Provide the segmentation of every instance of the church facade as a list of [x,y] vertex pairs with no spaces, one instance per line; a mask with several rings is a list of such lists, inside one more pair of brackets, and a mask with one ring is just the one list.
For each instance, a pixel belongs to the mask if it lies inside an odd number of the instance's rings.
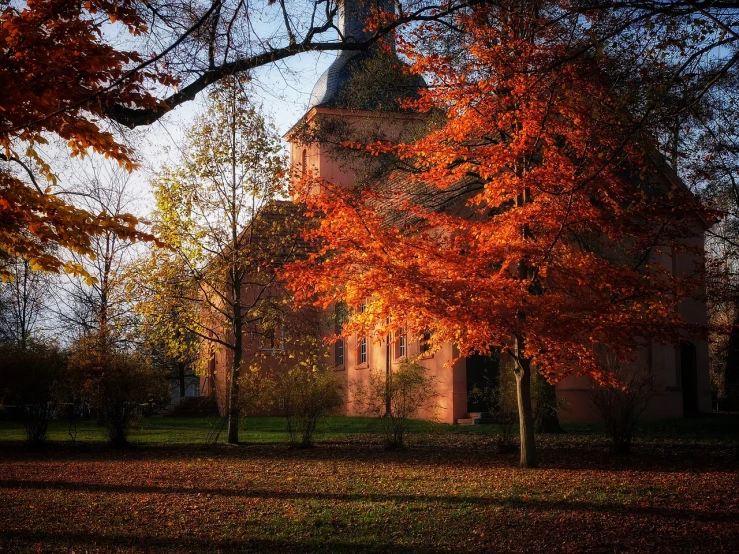
[[[498,380],[507,362],[506,357],[461,356],[454,344],[445,343],[431,353],[416,330],[408,329],[406,333],[382,339],[375,336],[348,336],[331,345],[327,343],[328,359],[344,389],[345,402],[341,411],[347,415],[360,415],[351,392],[366,383],[372,371],[393,372],[406,360],[416,360],[425,367],[435,383],[436,395],[434,406],[419,415],[450,424],[466,419],[469,413],[486,411],[472,392]],[[333,132],[396,140],[418,128],[421,117],[410,112],[379,110],[364,99],[358,106],[347,100],[346,92],[353,73],[367,57],[368,53],[343,51],[315,85],[306,114],[285,136],[290,148],[290,161],[298,176],[305,171],[336,184],[348,186],[366,177],[373,161],[341,155],[331,141],[323,141],[319,135],[305,131],[318,128],[331,128]],[[645,343],[639,364],[651,368],[663,392],[650,401],[644,417],[669,419],[711,410],[707,340],[693,340],[674,345]],[[559,413],[561,421],[584,421],[598,418],[591,402],[592,381],[587,377],[568,377],[556,384],[556,394],[563,408]],[[673,275],[692,272],[703,263],[704,226],[698,225],[688,251],[665,248],[655,256],[655,261],[670,269]],[[340,27],[345,36],[363,37],[363,22],[368,16],[367,6],[377,0],[348,0],[340,6]],[[706,303],[696,300],[688,300],[675,307],[685,321],[703,327],[707,325]],[[676,180],[676,175],[666,175],[667,179]]]

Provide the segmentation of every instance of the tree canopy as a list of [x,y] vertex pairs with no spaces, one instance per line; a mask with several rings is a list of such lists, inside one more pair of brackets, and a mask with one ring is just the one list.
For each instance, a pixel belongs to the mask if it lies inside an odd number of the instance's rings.
[[[130,171],[136,166],[134,154],[102,123],[107,107],[120,104],[145,109],[154,109],[159,103],[149,90],[154,84],[171,85],[175,80],[155,69],[128,73],[129,66],[143,61],[139,54],[110,45],[104,38],[110,24],[124,29],[134,36],[148,31],[143,19],[137,11],[137,3],[129,0],[77,2],[61,0],[33,0],[21,6],[4,3],[0,20],[0,42],[3,54],[0,70],[0,252],[4,255],[26,257],[34,268],[55,271],[64,270],[88,275],[80,264],[62,261],[49,245],[60,246],[85,255],[91,254],[90,238],[110,231],[127,240],[152,239],[151,235],[138,231],[136,218],[128,214],[93,213],[70,204],[55,194],[56,175],[36,149],[56,136],[65,142],[71,156],[84,156],[89,151],[111,158]],[[0,269],[0,276],[8,275]]]
[[548,13],[504,1],[455,16],[451,26],[423,25],[397,47],[412,60],[412,70],[427,77],[431,86],[409,104],[421,112],[442,112],[442,123],[433,123],[423,138],[410,143],[344,144],[398,160],[390,174],[346,188],[308,177],[296,185],[310,212],[320,216],[320,224],[310,236],[317,251],[311,259],[294,265],[290,274],[299,296],[325,305],[343,300],[352,305],[368,304],[345,327],[345,332],[364,332],[378,325],[383,334],[407,325],[438,343],[451,340],[463,355],[500,349],[515,359],[517,370],[526,373],[532,365],[553,383],[574,372],[605,379],[600,353],[608,350],[623,359],[633,359],[646,340],[675,341],[687,328],[673,307],[701,289],[700,274],[677,275],[658,261],[662,249],[687,247],[688,238],[700,232],[705,210],[656,152],[655,126],[645,126],[639,107],[613,92],[615,86],[628,86],[616,81],[607,56],[581,55],[561,64],[571,47],[571,27]]
[[[151,124],[175,107],[194,98],[209,85],[233,74],[249,74],[256,68],[311,51],[363,50],[390,32],[409,34],[419,22],[447,21],[457,13],[468,13],[480,0],[437,2],[418,0],[398,3],[396,14],[378,13],[362,37],[336,35],[342,8],[338,1],[272,2],[256,8],[240,0],[184,1],[93,0],[83,3],[64,0],[35,0],[22,3],[3,3],[0,30],[3,58],[0,64],[0,171],[0,203],[3,215],[0,225],[0,244],[6,255],[22,255],[38,268],[86,273],[77,263],[61,261],[46,244],[55,244],[89,254],[89,236],[112,230],[128,240],[152,239],[138,229],[131,215],[93,214],[56,196],[52,171],[37,148],[55,135],[67,143],[71,155],[80,156],[91,150],[112,158],[128,169],[135,167],[134,153],[103,123],[107,119],[132,127]],[[735,79],[737,72],[737,2],[666,2],[573,0],[566,2],[526,2],[515,6],[560,23],[570,31],[568,46],[552,64],[556,65],[577,57],[606,53],[622,73],[649,74],[646,86],[634,87],[628,92],[646,99],[644,114],[661,118],[665,132],[672,128],[675,159],[704,151],[684,145],[687,133],[693,135],[690,143],[734,127],[711,124],[719,119],[697,109],[718,88],[724,100],[734,94],[721,86]],[[484,4],[506,11],[513,5],[505,1]],[[676,99],[666,111],[664,97]],[[689,121],[690,133],[680,131]]]

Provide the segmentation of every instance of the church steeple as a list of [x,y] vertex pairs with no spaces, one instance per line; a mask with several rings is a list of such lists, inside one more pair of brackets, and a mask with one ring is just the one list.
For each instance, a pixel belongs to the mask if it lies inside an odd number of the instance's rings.
[[373,9],[386,12],[394,13],[394,0],[338,0],[338,27],[341,34],[346,42],[358,42],[370,38],[372,34],[364,30],[367,21],[371,16]]
[[[348,82],[357,63],[368,54],[364,52],[345,50],[339,52],[335,60],[319,79],[313,88],[308,109],[319,106],[332,107],[336,104],[339,91]],[[360,42],[369,39],[373,35],[364,30],[367,20],[371,17],[373,9],[389,12],[394,12],[394,0],[338,0],[338,29],[345,42]]]
[[[395,140],[411,126],[416,126],[421,119],[402,109],[398,98],[414,98],[425,84],[422,77],[405,72],[394,52],[388,52],[379,46],[363,50],[341,50],[314,86],[306,114],[285,136],[291,146],[290,158],[296,180],[309,171],[314,175],[333,183],[348,186],[377,170],[376,161],[366,156],[339,150],[335,145],[340,141],[352,139],[356,142],[381,139]],[[374,10],[394,12],[393,0],[328,0],[338,2],[337,26],[345,43],[364,42],[373,36],[363,29]]]

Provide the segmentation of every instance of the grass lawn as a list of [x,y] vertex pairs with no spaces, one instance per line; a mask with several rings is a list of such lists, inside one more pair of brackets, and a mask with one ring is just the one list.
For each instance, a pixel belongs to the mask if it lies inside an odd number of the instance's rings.
[[143,421],[131,437],[137,444],[127,451],[113,451],[101,442],[105,437],[94,424],[79,424],[76,444],[68,441],[67,426],[58,422],[49,433],[53,443],[36,453],[23,448],[21,427],[0,422],[0,552],[368,552],[739,552],[739,467],[735,456],[737,416],[712,416],[677,422],[656,422],[645,425],[630,457],[613,458],[608,440],[596,426],[569,426],[567,435],[538,437],[541,470],[518,470],[516,451],[498,452],[495,426],[453,427],[418,422],[409,449],[391,452],[383,450],[375,421],[359,418],[330,418],[325,424],[313,450],[287,449],[283,421],[276,418],[246,420],[241,446],[204,446],[209,420],[152,418]]

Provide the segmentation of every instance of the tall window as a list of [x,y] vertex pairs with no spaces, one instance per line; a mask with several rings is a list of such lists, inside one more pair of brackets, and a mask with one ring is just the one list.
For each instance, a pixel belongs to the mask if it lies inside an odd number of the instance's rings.
[[335,366],[344,366],[344,339],[340,338],[335,344]]
[[361,337],[358,342],[357,348],[358,354],[357,353],[358,364],[367,364],[367,341],[366,337]]
[[395,354],[396,359],[401,359],[406,357],[407,351],[407,341],[405,333],[397,335]]
[[303,149],[302,153],[301,168],[301,173],[304,177],[307,173],[308,158],[307,153],[307,149]]
[[345,365],[345,340],[342,335],[343,329],[343,324],[345,316],[345,303],[337,303],[335,307],[335,323],[334,325],[335,335],[339,337],[334,346],[334,360],[336,366],[341,367]]
[[420,340],[420,354],[425,355],[429,353],[431,349],[431,332],[424,332]]

